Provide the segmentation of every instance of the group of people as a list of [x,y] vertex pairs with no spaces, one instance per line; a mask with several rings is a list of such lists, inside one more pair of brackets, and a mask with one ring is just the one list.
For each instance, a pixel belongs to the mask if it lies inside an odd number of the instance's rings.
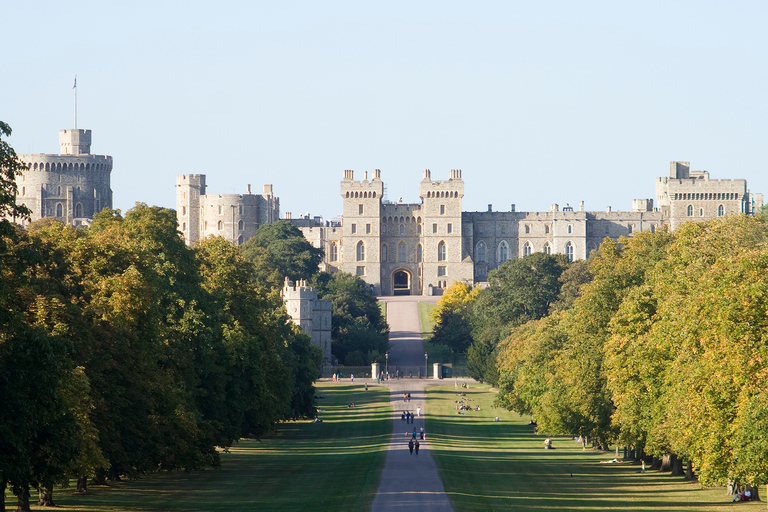
[[414,439],[411,439],[408,444],[410,454],[414,454],[414,449],[417,456],[419,451],[420,446],[419,442],[417,439],[414,443]]

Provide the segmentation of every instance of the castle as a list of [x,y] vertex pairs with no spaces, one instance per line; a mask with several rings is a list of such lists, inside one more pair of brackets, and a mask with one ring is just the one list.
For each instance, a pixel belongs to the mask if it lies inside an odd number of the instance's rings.
[[348,272],[363,278],[378,295],[438,294],[454,282],[481,283],[487,280],[488,272],[511,258],[518,258],[537,252],[564,254],[571,260],[587,258],[607,236],[614,239],[647,230],[654,231],[664,226],[674,229],[686,221],[702,221],[732,213],[754,214],[763,204],[763,194],[750,194],[745,180],[712,180],[707,171],[692,171],[688,162],[671,162],[669,176],[656,179],[656,208],[652,199],[634,199],[631,211],[587,212],[582,201],[577,210],[552,204],[548,212],[516,212],[514,203],[507,212],[493,211],[491,204],[485,212],[462,212],[464,189],[461,170],[451,170],[447,181],[433,181],[429,170],[425,170],[420,185],[420,203],[408,204],[385,201],[383,197],[384,187],[379,170],[375,170],[369,181],[367,172],[359,182],[351,170],[345,170],[340,189],[343,206],[342,223],[302,222],[300,228],[308,240],[324,250],[324,270]]
[[[576,209],[552,204],[548,212],[517,212],[513,203],[508,211],[497,211],[463,212],[464,183],[461,170],[451,170],[447,180],[433,180],[430,170],[425,170],[419,185],[420,202],[411,204],[385,200],[381,170],[374,170],[370,178],[365,171],[362,180],[355,180],[353,170],[345,170],[340,186],[343,207],[341,221],[324,221],[321,217],[293,219],[286,215],[313,245],[324,250],[323,270],[331,272],[342,271],[356,275],[368,283],[377,295],[424,295],[439,294],[454,282],[479,283],[487,281],[488,273],[508,259],[520,258],[535,252],[566,255],[570,260],[585,259],[607,237],[614,239],[668,226],[671,230],[688,221],[703,221],[732,213],[753,214],[763,205],[763,194],[751,194],[744,179],[713,180],[706,171],[692,171],[688,162],[671,162],[669,176],[656,178],[656,207],[653,199],[634,199],[631,211],[586,211],[583,202]],[[259,225],[277,220],[279,202],[267,184],[263,195],[205,195],[205,175],[178,175],[177,180],[177,213],[181,230],[189,243],[211,234],[222,236],[238,244],[252,237]]]
[[263,194],[259,196],[251,193],[251,186],[247,185],[247,194],[226,194],[212,195],[206,194],[206,176],[201,174],[183,174],[177,176],[177,216],[179,228],[188,244],[192,245],[197,241],[212,235],[222,237],[240,245],[255,235],[260,225],[272,223],[279,219],[279,199],[273,195],[272,185],[264,185]]
[[[26,169],[17,178],[18,195],[17,202],[25,205],[32,211],[31,222],[49,216],[73,226],[89,225],[96,213],[107,207],[112,208],[111,174],[113,162],[112,156],[94,155],[90,154],[91,139],[92,135],[91,130],[75,129],[59,131],[60,154],[38,154],[20,155],[19,159],[26,165]],[[28,221],[20,221],[24,226]]]

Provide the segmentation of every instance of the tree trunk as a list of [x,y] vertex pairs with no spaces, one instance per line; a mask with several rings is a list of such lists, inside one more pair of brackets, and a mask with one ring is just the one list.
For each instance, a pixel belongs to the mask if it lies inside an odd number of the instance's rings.
[[627,459],[629,454],[628,453],[628,448],[626,445],[623,449],[623,459]]
[[651,469],[658,470],[661,468],[661,461],[662,460],[655,456],[652,459]]
[[29,498],[29,485],[23,485],[20,492],[17,496],[17,507],[16,512],[31,512]]
[[77,480],[77,484],[76,491],[82,493],[87,492],[87,480],[88,482],[87,476],[79,476]]
[[53,500],[53,485],[42,485],[39,489],[39,497],[38,506],[49,507],[54,507],[56,506]]
[[687,461],[686,470],[686,474],[685,479],[688,480],[693,480],[696,478],[694,473],[693,470],[693,464],[691,460]]
[[759,488],[758,486],[754,486],[754,487],[748,484],[747,484],[745,488],[751,492],[750,500],[753,501],[760,501],[759,492]]
[[681,476],[684,474],[683,469],[683,461],[678,457],[674,453],[671,456],[671,476]]
[[671,455],[669,454],[665,454],[662,458],[659,469],[660,472],[671,472],[672,470],[672,466]]

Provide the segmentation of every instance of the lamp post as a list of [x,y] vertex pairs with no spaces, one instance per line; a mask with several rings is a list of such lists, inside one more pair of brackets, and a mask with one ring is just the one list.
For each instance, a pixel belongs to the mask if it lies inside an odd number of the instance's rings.
[[385,377],[388,376],[388,352],[386,352],[385,355]]
[[429,353],[425,352],[425,379],[428,378],[428,354]]

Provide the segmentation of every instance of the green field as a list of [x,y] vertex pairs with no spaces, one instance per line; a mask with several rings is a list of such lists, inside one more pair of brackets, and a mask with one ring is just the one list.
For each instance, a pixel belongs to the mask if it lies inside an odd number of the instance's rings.
[[419,308],[420,325],[422,326],[422,337],[425,341],[431,336],[434,325],[434,321],[431,320],[430,315],[431,311],[436,307],[437,303],[423,302],[419,302],[418,306]]
[[[764,502],[732,503],[723,488],[701,489],[698,484],[654,471],[638,473],[639,466],[628,463],[600,464],[615,457],[615,452],[585,451],[569,437],[554,437],[554,450],[543,450],[544,435],[534,435],[529,420],[503,410],[492,408],[494,394],[487,386],[475,385],[466,390],[443,387],[428,388],[428,440],[446,490],[457,512],[502,510],[525,511],[616,511],[623,510],[635,512],[666,511],[726,511],[734,507],[740,510],[765,510]],[[470,411],[457,416],[454,400],[461,399],[458,392],[464,392],[472,407],[480,405],[481,411]],[[493,421],[498,414],[500,422]]]
[[[276,434],[260,441],[244,440],[222,455],[222,468],[217,470],[152,474],[142,478],[114,483],[108,487],[90,486],[87,494],[74,493],[74,488],[57,489],[54,494],[57,510],[98,512],[105,511],[135,512],[144,511],[324,511],[357,511],[369,509],[377,490],[392,427],[392,410],[387,389],[371,385],[366,393],[363,385],[335,384],[319,384],[318,394],[326,397],[318,401],[322,423],[294,422],[281,425]],[[6,510],[16,510],[15,496],[6,490]],[[355,409],[347,408],[350,402],[355,402]]]

